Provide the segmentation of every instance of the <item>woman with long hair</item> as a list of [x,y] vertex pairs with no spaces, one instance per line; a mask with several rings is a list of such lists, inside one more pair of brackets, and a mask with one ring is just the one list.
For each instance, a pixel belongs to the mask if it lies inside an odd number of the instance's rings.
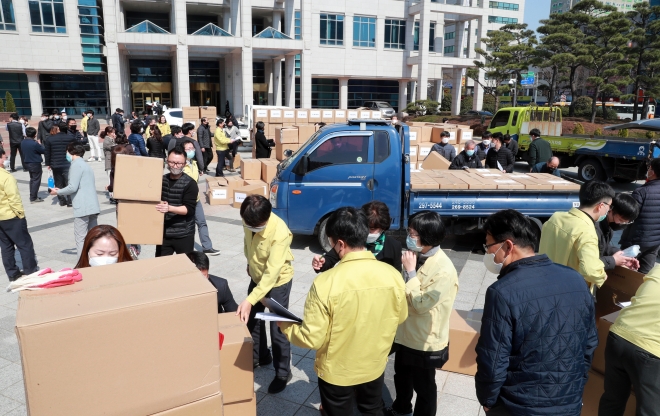
[[164,160],[165,156],[164,146],[161,132],[158,126],[154,125],[150,125],[149,128],[150,133],[146,145],[148,149],[148,156],[153,157],[160,158]]
[[127,145],[129,144],[128,139],[125,133],[120,132],[116,132],[115,143],[115,145]]
[[160,130],[160,133],[164,136],[170,134],[171,134],[170,126],[167,122],[166,118],[163,114],[158,117],[158,121],[156,125]]
[[116,130],[111,126],[107,126],[104,131],[100,132],[99,136],[103,141],[103,149],[105,161],[105,170],[109,178],[111,167],[111,163],[112,149],[116,144],[115,140],[116,136]]
[[124,262],[133,261],[126,244],[120,232],[116,228],[109,225],[98,225],[89,230],[85,238],[81,255],[75,269],[113,264]]

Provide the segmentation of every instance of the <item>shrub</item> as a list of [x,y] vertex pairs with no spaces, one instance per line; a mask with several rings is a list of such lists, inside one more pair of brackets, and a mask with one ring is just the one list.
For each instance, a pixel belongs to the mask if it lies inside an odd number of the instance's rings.
[[582,124],[580,123],[576,123],[573,130],[573,134],[578,135],[583,135],[585,134],[585,130]]
[[630,137],[629,136],[629,130],[627,129],[620,129],[618,133],[618,136],[624,138]]
[[5,112],[5,108],[4,103],[2,99],[0,99],[0,112]]
[[645,133],[645,137],[649,139],[653,139],[655,136],[654,132],[652,131],[648,131]]
[[596,136],[602,136],[603,134],[603,132],[601,128],[596,128],[593,133],[595,137]]
[[461,100],[461,109],[460,113],[463,114],[473,108],[473,97],[469,96],[467,96]]
[[581,96],[576,99],[575,104],[575,116],[582,117],[590,116],[591,114],[592,98],[585,96]]
[[447,94],[444,94],[442,100],[440,108],[441,113],[442,112],[451,112],[452,101],[452,97],[451,93]]
[[5,100],[6,104],[5,103],[6,111],[9,112],[16,112],[16,106],[13,98],[11,94],[7,91],[5,96]]
[[564,118],[569,116],[570,107],[568,106],[562,106],[564,107],[560,107],[562,116]]
[[493,96],[485,93],[484,97],[482,109],[484,111],[488,111],[494,114],[495,112],[495,100]]
[[419,116],[426,115],[433,115],[437,114],[440,105],[438,102],[430,100],[420,100],[409,103],[405,110],[408,114],[413,115]]

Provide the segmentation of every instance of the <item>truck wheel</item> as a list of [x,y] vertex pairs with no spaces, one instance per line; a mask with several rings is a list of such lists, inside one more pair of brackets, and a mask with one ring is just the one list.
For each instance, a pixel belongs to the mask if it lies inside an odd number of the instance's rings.
[[607,177],[603,168],[601,164],[598,160],[593,158],[589,158],[580,163],[578,170],[578,179],[584,182],[587,182],[595,180],[600,181],[606,181]]
[[329,217],[326,217],[321,223],[319,227],[318,236],[318,241],[322,248],[326,253],[331,251],[333,247],[331,245],[328,237],[326,233],[326,227]]

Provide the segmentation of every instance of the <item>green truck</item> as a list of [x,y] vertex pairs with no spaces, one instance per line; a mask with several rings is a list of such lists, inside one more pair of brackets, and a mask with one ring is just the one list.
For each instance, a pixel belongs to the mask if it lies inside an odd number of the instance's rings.
[[652,158],[651,152],[655,146],[655,140],[644,138],[624,138],[605,136],[563,135],[561,107],[509,107],[500,109],[493,117],[488,129],[492,133],[498,132],[511,135],[513,139],[518,141],[519,147],[517,159],[529,161],[528,150],[531,143],[529,132],[536,127],[541,131],[541,137],[550,143],[555,156],[560,158],[562,168],[578,166],[578,178],[582,181],[598,180],[603,181],[610,179],[620,182],[631,182],[645,178],[648,160]]

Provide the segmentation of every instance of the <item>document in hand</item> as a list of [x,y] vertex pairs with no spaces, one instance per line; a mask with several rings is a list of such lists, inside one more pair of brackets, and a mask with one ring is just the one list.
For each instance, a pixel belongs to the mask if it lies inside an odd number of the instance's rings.
[[258,319],[261,319],[267,321],[276,321],[289,322],[302,323],[302,319],[297,316],[284,307],[273,299],[269,298],[264,298],[262,301],[265,306],[272,312],[270,313],[258,313],[254,316]]

